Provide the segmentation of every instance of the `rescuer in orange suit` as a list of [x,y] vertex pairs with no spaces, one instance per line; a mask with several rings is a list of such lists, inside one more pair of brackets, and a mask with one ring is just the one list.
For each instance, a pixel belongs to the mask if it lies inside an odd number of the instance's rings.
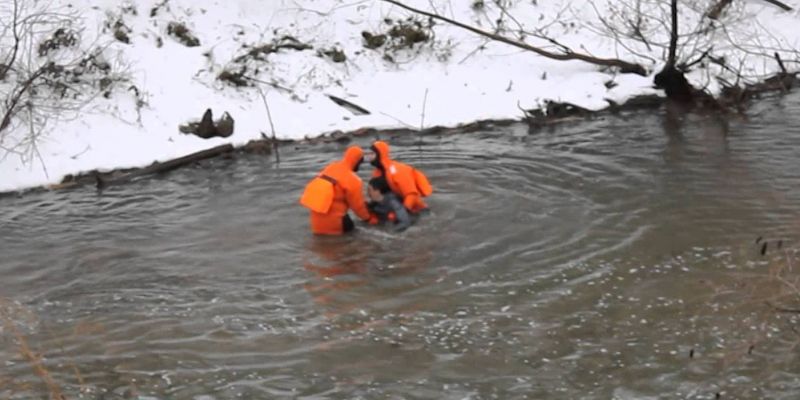
[[377,223],[377,217],[371,215],[364,200],[362,192],[362,180],[356,173],[363,160],[363,150],[357,146],[349,146],[345,152],[343,159],[329,164],[315,177],[308,183],[299,202],[310,210],[310,221],[311,229],[314,234],[327,235],[340,235],[354,229],[354,224],[347,212],[351,208],[359,218],[370,223]]
[[372,151],[368,155],[368,159],[375,168],[373,172],[373,177],[379,177],[384,176],[391,190],[400,197],[403,204],[411,213],[417,213],[427,209],[427,205],[422,198],[430,195],[433,190],[426,176],[418,170],[406,164],[391,159],[389,145],[382,141],[378,140],[373,143],[370,149]]

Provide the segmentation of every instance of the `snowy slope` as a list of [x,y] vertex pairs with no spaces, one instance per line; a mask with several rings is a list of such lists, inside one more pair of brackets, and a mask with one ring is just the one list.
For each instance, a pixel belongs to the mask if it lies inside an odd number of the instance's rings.
[[[52,125],[38,146],[42,162],[13,154],[0,154],[0,192],[57,182],[66,174],[95,169],[142,166],[157,160],[165,160],[224,143],[243,144],[270,131],[259,89],[266,93],[278,138],[302,139],[333,131],[372,127],[420,126],[423,100],[427,91],[424,126],[454,125],[480,119],[521,117],[518,106],[534,109],[547,99],[566,101],[596,110],[607,105],[606,98],[620,102],[634,94],[654,93],[651,76],[617,75],[580,61],[555,61],[500,43],[488,42],[475,34],[437,22],[432,42],[390,52],[393,61],[386,61],[384,49],[365,49],[361,31],[383,33],[412,14],[382,1],[305,0],[167,1],[139,0],[122,4],[109,0],[52,0],[53,8],[66,7],[79,10],[86,28],[84,40],[108,42],[106,57],[128,65],[132,80],[147,103],[138,111],[130,94],[119,90],[109,99],[97,98],[80,118]],[[518,23],[532,31],[538,28],[567,46],[602,57],[617,57],[641,63],[657,72],[664,50],[636,42],[625,48],[597,32],[597,16],[608,12],[608,2],[540,1],[535,6],[529,1],[517,1],[508,9],[516,21],[506,18],[505,25],[512,31]],[[793,29],[798,12],[783,12],[761,1],[742,2],[754,32],[741,28],[731,33],[796,49],[800,30]],[[474,1],[406,0],[407,4],[430,10],[433,3],[441,14],[491,31],[499,14],[495,7],[475,8]],[[217,118],[225,110],[235,118],[235,134],[227,139],[204,139],[179,133],[177,126],[198,117],[210,106]],[[263,56],[261,61],[233,62],[257,45],[271,43],[287,35],[314,47],[309,50],[282,49]],[[247,75],[263,83],[240,89],[215,79],[224,70],[234,71],[247,64]],[[183,22],[200,41],[198,47],[186,47],[166,32],[170,22]],[[111,19],[121,19],[130,30],[130,45],[114,40],[111,32],[102,32],[103,25]],[[326,95],[342,97],[371,111],[369,115],[357,115],[331,101]],[[702,67],[689,76],[696,84],[718,90],[717,84]],[[762,75],[774,71],[778,66],[764,61],[745,66]],[[347,61],[338,63],[320,53],[335,48],[343,51]],[[527,42],[557,49],[544,40],[528,36]],[[762,26],[770,26],[770,37],[758,36]],[[616,85],[609,90],[605,84],[612,79]]]

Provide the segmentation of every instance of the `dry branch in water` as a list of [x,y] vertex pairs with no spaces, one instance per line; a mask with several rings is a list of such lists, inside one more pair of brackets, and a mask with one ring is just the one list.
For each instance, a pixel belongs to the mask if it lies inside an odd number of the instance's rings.
[[395,0],[381,0],[417,14],[445,22],[450,24],[496,41],[527,50],[548,58],[564,61],[577,60],[601,66],[619,68],[622,72],[633,73],[644,76],[647,74],[646,70],[642,65],[617,59],[600,58],[575,52],[569,49],[565,49],[560,53],[556,53],[515,40],[462,23],[440,15],[411,7]]
[[43,364],[41,355],[33,351],[30,347],[25,337],[17,327],[15,322],[10,318],[6,310],[12,307],[11,303],[4,299],[0,298],[0,319],[2,319],[2,326],[4,330],[8,331],[16,342],[20,355],[25,358],[32,367],[35,374],[40,378],[47,388],[51,399],[60,400],[65,399],[59,386],[52,377],[47,369]]

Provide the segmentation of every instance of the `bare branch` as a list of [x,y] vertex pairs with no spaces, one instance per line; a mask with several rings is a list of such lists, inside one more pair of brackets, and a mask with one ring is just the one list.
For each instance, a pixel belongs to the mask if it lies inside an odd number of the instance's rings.
[[685,64],[681,64],[679,67],[680,70],[687,71],[692,67],[697,64],[701,62],[708,56],[711,50],[712,49],[709,49],[705,51],[696,59],[692,61],[686,62]]
[[264,104],[267,114],[269,124],[271,129],[272,137],[271,141],[272,141],[273,150],[275,151],[276,161],[278,163],[280,163],[280,158],[278,150],[278,145],[276,137],[276,133],[271,115],[270,109],[267,101],[266,96],[259,86],[258,91],[260,96]]
[[787,70],[778,52],[776,52],[775,51],[774,56],[783,74],[787,74]]
[[786,11],[792,11],[793,9],[789,6],[777,0],[763,0],[769,3],[779,7]]
[[423,100],[422,108],[421,113],[421,117],[420,130],[421,132],[424,128],[425,115],[427,100],[428,92],[428,88],[426,88]]
[[11,154],[18,156],[25,163],[39,161],[47,176],[47,169],[40,151],[39,144],[54,120],[65,121],[80,117],[86,106],[100,95],[110,97],[119,83],[127,81],[130,73],[121,62],[104,60],[103,53],[107,46],[100,44],[98,37],[91,42],[80,41],[85,30],[79,13],[66,7],[59,8],[48,2],[13,0],[12,7],[0,8],[0,32],[8,53],[4,53],[4,64],[0,65],[0,73],[14,78],[4,82],[5,90],[0,95],[0,141],[2,153],[0,159],[4,159]]
[[47,72],[46,66],[39,69],[18,88],[14,92],[7,101],[7,107],[0,123],[0,133],[10,125],[11,119],[17,112],[20,105],[20,101],[36,80]]
[[465,24],[443,16],[414,8],[406,5],[395,0],[381,0],[412,12],[445,22],[458,27],[499,42],[530,51],[545,57],[561,61],[578,60],[601,66],[621,68],[621,71],[635,73],[642,76],[646,75],[646,69],[641,65],[617,59],[612,59],[600,58],[570,51],[562,53],[555,53],[521,42]]
[[18,22],[20,11],[18,0],[13,0],[13,6],[11,27],[14,43],[11,54],[8,61],[4,64],[0,64],[0,82],[4,79],[9,71],[15,63],[20,43],[20,34],[18,30]]
[[[591,25],[587,25],[587,28],[598,35],[609,37],[624,49],[633,55],[650,60],[652,63],[656,63],[655,59],[634,49],[623,40],[623,34],[608,21],[602,17],[602,15],[593,2],[590,4],[599,20],[605,30],[595,27]],[[638,25],[639,33],[633,37],[643,42],[649,51],[652,51],[649,41],[644,38],[644,34],[641,31],[641,24]],[[635,12],[637,13],[637,19],[640,19],[644,16],[638,8]]]

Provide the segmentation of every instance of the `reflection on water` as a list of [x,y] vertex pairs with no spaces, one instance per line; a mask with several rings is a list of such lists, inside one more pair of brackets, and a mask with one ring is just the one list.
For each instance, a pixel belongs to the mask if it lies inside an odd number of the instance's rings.
[[279,167],[270,158],[250,157],[212,161],[153,179],[96,192],[86,189],[0,199],[0,294],[3,313],[20,334],[17,338],[6,326],[0,337],[0,398],[46,397],[48,390],[32,359],[19,352],[20,337],[43,356],[42,367],[68,398],[434,398],[620,398],[785,398],[794,398],[800,390],[800,373],[793,353],[799,342],[796,313],[775,312],[777,307],[800,308],[789,267],[799,228],[800,98],[794,96],[758,105],[749,119],[735,118],[722,125],[716,117],[628,114],[532,131],[519,124],[466,135],[441,136],[388,138],[397,157],[425,170],[436,187],[431,214],[400,235],[367,225],[349,237],[323,238],[308,234],[307,216],[296,200],[307,179],[343,150],[340,144],[284,148]]

